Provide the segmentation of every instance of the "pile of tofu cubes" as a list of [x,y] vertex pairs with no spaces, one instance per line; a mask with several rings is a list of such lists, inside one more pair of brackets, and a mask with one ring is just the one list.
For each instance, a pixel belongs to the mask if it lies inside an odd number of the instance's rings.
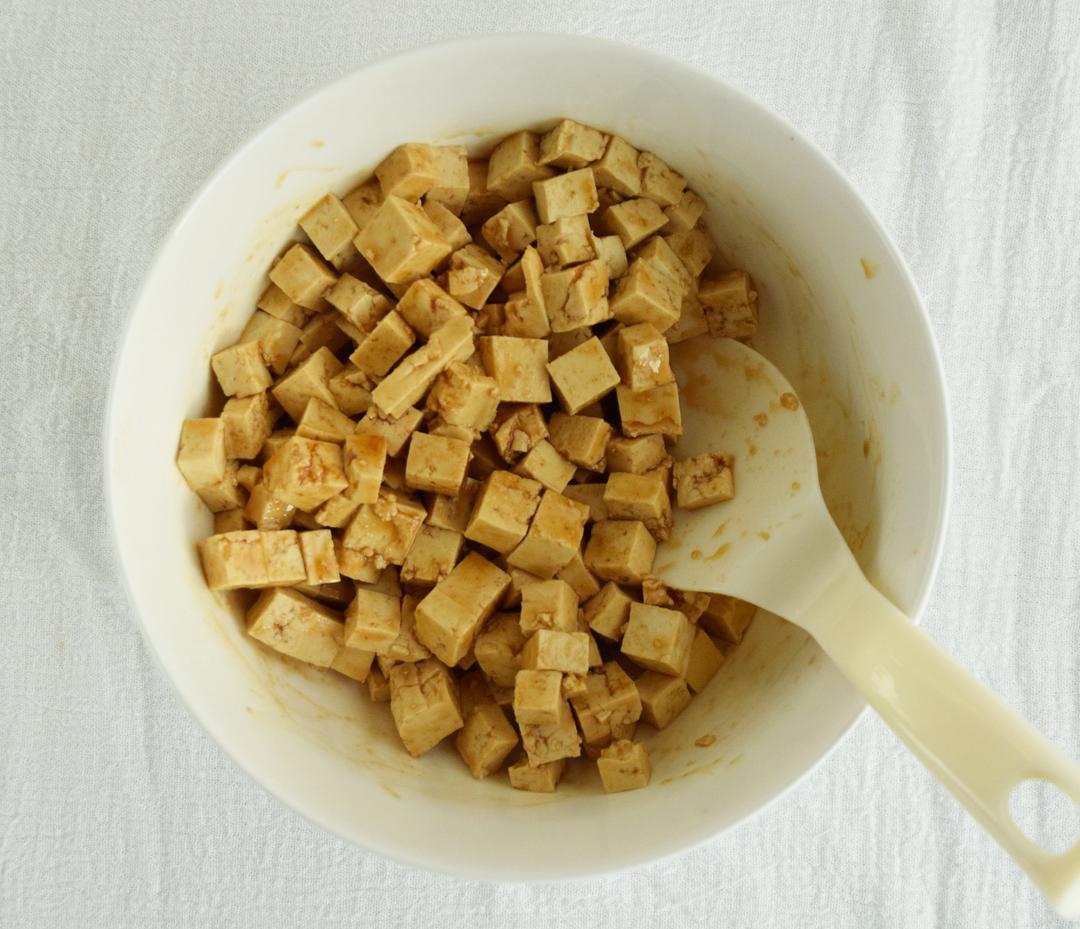
[[468,771],[481,779],[505,767],[515,789],[554,791],[569,758],[595,758],[606,791],[647,785],[651,768],[645,745],[633,739],[640,720],[662,730],[706,686],[753,617],[754,607],[732,599],[669,589],[651,573],[657,545],[671,534],[673,506],[692,509],[723,502],[734,494],[733,459],[724,449],[677,462],[668,451],[682,431],[679,391],[669,361],[669,345],[696,337],[749,338],[757,327],[757,297],[747,273],[720,268],[703,217],[705,203],[665,161],[617,136],[565,119],[545,133],[519,131],[501,140],[486,158],[470,159],[464,146],[401,145],[345,197],[326,194],[299,219],[304,240],[291,243],[269,270],[269,282],[237,343],[214,354],[211,365],[226,399],[218,416],[184,421],[177,462],[185,480],[215,514],[215,533],[199,545],[210,590],[256,590],[246,616],[248,633],[277,652],[365,683],[373,701],[387,701],[404,748],[417,757],[452,735]]

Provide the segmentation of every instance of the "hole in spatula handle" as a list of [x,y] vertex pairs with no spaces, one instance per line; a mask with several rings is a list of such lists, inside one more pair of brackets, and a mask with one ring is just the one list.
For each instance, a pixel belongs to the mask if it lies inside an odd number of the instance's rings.
[[1018,828],[1032,841],[1048,852],[1057,854],[1069,850],[1080,841],[1080,806],[1067,794],[1051,782],[1040,779],[1029,779],[1018,785],[1012,792],[1009,799],[1009,811]]

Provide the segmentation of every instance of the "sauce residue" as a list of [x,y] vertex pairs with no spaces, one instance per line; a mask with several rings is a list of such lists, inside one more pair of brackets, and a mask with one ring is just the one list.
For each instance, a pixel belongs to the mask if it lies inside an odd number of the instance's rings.
[[729,551],[731,547],[730,543],[725,543],[717,548],[714,552],[705,559],[709,561],[715,560],[724,556]]
[[768,417],[766,413],[765,412],[754,414],[753,418],[759,426],[764,427],[768,422]]
[[715,743],[716,739],[715,735],[710,733],[701,736],[694,741],[695,746],[703,748],[709,747]]
[[798,409],[800,404],[798,399],[793,393],[785,392],[780,395],[780,405],[786,409],[793,411]]
[[864,275],[867,280],[873,279],[878,272],[877,265],[865,256],[860,257],[860,262]]

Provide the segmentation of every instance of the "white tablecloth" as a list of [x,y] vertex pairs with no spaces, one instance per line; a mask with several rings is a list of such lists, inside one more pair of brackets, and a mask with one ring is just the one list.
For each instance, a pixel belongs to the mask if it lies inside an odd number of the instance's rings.
[[1070,752],[1080,756],[1080,134],[1080,6],[1073,2],[736,2],[612,3],[603,15],[578,0],[416,0],[410,3],[292,2],[9,0],[0,16],[0,493],[8,516],[0,535],[0,923],[11,927],[242,926],[609,927],[620,926],[887,927],[1052,925],[1056,919],[1010,863],[874,718],[866,718],[827,763],[753,822],[688,855],[616,878],[560,885],[498,887],[417,873],[351,847],[307,824],[251,784],[189,718],[147,654],[113,570],[101,491],[102,410],[110,366],[127,308],[156,245],[205,176],[246,137],[297,97],[371,58],[450,35],[487,31],[577,31],[619,38],[687,59],[737,84],[791,120],[835,158],[880,214],[910,262],[930,308],[951,383],[956,455],[953,517],[943,567],[924,623],[930,634]]

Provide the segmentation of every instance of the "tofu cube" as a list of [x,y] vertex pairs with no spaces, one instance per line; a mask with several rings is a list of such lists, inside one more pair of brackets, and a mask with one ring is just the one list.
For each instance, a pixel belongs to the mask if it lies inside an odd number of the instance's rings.
[[571,699],[587,749],[591,754],[608,745],[615,739],[626,738],[633,734],[634,728],[642,713],[641,700],[633,681],[616,662],[612,661],[603,664],[600,668],[587,674],[585,681],[586,693]]
[[522,199],[508,204],[488,219],[481,227],[481,235],[504,262],[514,261],[526,248],[536,241],[538,221],[531,199]]
[[684,679],[653,671],[647,671],[634,681],[641,698],[643,719],[659,730],[664,730],[691,702],[691,694]]
[[416,636],[440,661],[449,666],[457,665],[472,648],[477,632],[483,623],[494,611],[510,583],[508,575],[481,555],[473,551],[464,559],[420,601],[416,609]]
[[532,182],[553,176],[553,168],[539,164],[539,138],[535,132],[520,131],[502,140],[489,155],[486,189],[501,196],[508,201],[518,201],[532,194]]
[[303,414],[297,425],[296,435],[300,437],[339,444],[354,433],[356,423],[332,405],[316,397],[312,397],[308,401]]
[[644,474],[660,465],[668,457],[663,437],[659,433],[635,438],[613,437],[608,444],[606,456],[608,472],[624,472],[632,474]]
[[[372,664],[375,658],[374,653],[343,646],[331,662],[330,668],[335,671],[361,683],[367,681],[372,670]],[[379,673],[376,667],[374,672]]]
[[533,182],[532,190],[540,220],[547,225],[565,217],[584,215],[594,212],[599,206],[596,184],[592,170],[586,167],[554,176],[550,178]]
[[[581,742],[569,704],[564,698],[559,701],[559,714],[556,722],[525,724],[521,725],[521,738],[530,765],[536,766],[553,762],[566,758],[580,756]],[[532,674],[553,672],[520,672]]]
[[504,265],[477,244],[467,244],[451,254],[447,279],[447,287],[451,295],[465,305],[478,310],[483,307],[500,281],[505,270]]
[[620,279],[614,295],[610,301],[611,311],[615,318],[628,325],[639,323],[652,323],[655,328],[662,332],[671,328],[680,319],[683,296],[683,288],[679,281],[650,262],[643,260],[639,257],[632,262],[626,274]]
[[575,472],[575,465],[562,456],[547,439],[540,439],[525,455],[514,468],[514,473],[537,481],[549,489],[559,493],[563,492]]
[[299,224],[323,257],[329,262],[350,246],[358,231],[358,227],[339,198],[332,193],[328,193],[315,203],[299,220]]
[[484,221],[500,209],[506,202],[506,198],[488,187],[488,177],[489,165],[487,160],[469,160],[467,165],[469,186],[465,202],[460,213],[461,220],[468,228]]
[[370,333],[375,326],[391,309],[391,304],[387,297],[368,284],[345,272],[327,294],[326,299],[342,316],[363,333]]
[[355,238],[356,248],[385,282],[392,284],[404,284],[429,274],[451,251],[451,247],[438,228],[418,205],[396,196],[388,196]]
[[301,329],[290,323],[274,317],[262,311],[256,311],[249,319],[237,343],[257,342],[263,362],[277,376],[285,372],[302,336]]
[[508,774],[511,786],[515,789],[528,791],[549,793],[555,791],[565,769],[565,760],[561,759],[536,766],[531,765],[527,757],[519,760],[508,768]]
[[[522,588],[527,584],[541,581],[541,579],[527,572],[515,567],[507,565],[506,568],[511,580],[501,605],[505,609],[520,608],[522,601]],[[515,621],[520,617],[515,616]]]
[[652,152],[641,152],[638,159],[640,174],[641,196],[654,201],[664,207],[671,207],[679,203],[686,186],[686,179]]
[[427,216],[438,228],[443,237],[450,245],[452,249],[459,249],[468,244],[472,241],[472,237],[467,228],[457,215],[442,204],[431,200],[429,195],[425,200],[422,207]]
[[438,183],[441,165],[435,148],[431,145],[416,143],[407,143],[398,146],[376,167],[374,173],[379,182],[383,197],[395,196],[407,200],[414,201],[419,199]]
[[499,390],[497,381],[463,362],[453,362],[435,380],[428,395],[427,406],[442,422],[467,428],[477,437],[492,424],[499,404]]
[[422,338],[426,339],[437,329],[454,317],[468,315],[465,307],[444,290],[434,280],[423,278],[410,284],[396,306],[396,311],[412,330]]
[[340,579],[331,532],[326,529],[301,532],[297,535],[303,562],[306,583],[313,586],[333,583],[337,583]]
[[601,260],[607,268],[609,279],[614,280],[623,276],[628,271],[628,260],[625,249],[620,238],[617,234],[602,236],[591,234],[592,245],[597,259]]
[[349,485],[344,472],[341,448],[336,444],[293,436],[284,442],[264,465],[264,484],[274,495],[302,510],[310,512]]
[[640,742],[635,742],[623,739],[613,743],[602,750],[597,762],[597,766],[605,793],[613,793],[642,788],[648,785],[651,777],[651,763],[645,746]]
[[507,405],[501,408],[495,422],[491,424],[490,435],[501,457],[510,464],[530,451],[547,437],[548,431],[540,408],[534,404],[527,404],[518,406]]
[[548,426],[551,443],[565,458],[577,465],[586,469],[599,472],[604,470],[606,449],[613,432],[611,426],[603,419],[591,416],[556,413],[551,416]]
[[[406,662],[418,662],[431,657],[431,652],[416,638],[416,628],[415,609],[421,599],[413,595],[406,595],[401,600],[401,622],[397,638],[387,648],[379,659]],[[403,576],[405,570],[403,565],[402,572]]]
[[695,628],[681,612],[643,603],[631,603],[628,623],[621,642],[621,652],[642,667],[669,675],[683,677],[687,669],[695,632]]
[[470,477],[466,477],[458,494],[454,497],[439,495],[433,495],[427,498],[429,514],[426,520],[429,525],[439,528],[464,533],[480,487],[480,482]]
[[484,481],[479,492],[464,535],[468,539],[503,553],[511,552],[524,538],[531,520],[540,503],[541,484],[506,471],[494,471]]
[[253,340],[226,348],[214,354],[211,360],[212,368],[223,391],[229,397],[246,397],[264,391],[272,385],[272,377],[264,361],[258,340]]
[[247,633],[278,652],[319,667],[329,667],[342,645],[343,627],[338,614],[301,594],[284,587],[272,587],[263,592],[246,614]]
[[242,509],[237,508],[215,513],[213,521],[214,534],[218,535],[230,532],[244,531],[250,527],[245,517]]
[[623,383],[635,393],[675,381],[670,365],[668,345],[662,334],[649,322],[621,327],[617,336],[617,364]]
[[406,482],[408,486],[418,490],[448,495],[456,494],[464,480],[470,454],[470,443],[455,439],[418,432],[414,435],[409,448],[406,464]]
[[607,188],[627,197],[637,197],[641,191],[641,174],[638,162],[639,151],[619,136],[612,136],[602,156],[593,166],[596,183],[603,188]]
[[464,724],[461,714],[456,685],[449,670],[432,658],[418,663],[399,663],[392,668],[389,675],[391,713],[399,735],[407,751],[415,757],[423,754],[439,743],[442,739],[461,728]]
[[537,252],[543,263],[548,266],[569,265],[599,258],[587,217],[584,213],[559,219],[554,222],[538,225],[536,231]]
[[710,334],[717,337],[747,339],[756,334],[758,323],[758,295],[748,274],[742,271],[732,271],[714,278],[701,281],[698,287],[698,295],[703,307]]
[[436,182],[427,192],[424,199],[426,206],[441,206],[456,217],[461,214],[470,191],[470,174],[466,147],[462,145],[434,146],[436,166]]
[[225,475],[221,481],[198,488],[196,492],[202,501],[212,513],[219,513],[230,509],[241,508],[245,505],[246,495],[238,483],[238,467],[236,461],[230,461],[226,467]]
[[373,382],[381,378],[401,359],[417,339],[413,330],[395,309],[384,316],[350,356],[350,361]]
[[[422,421],[423,415],[418,409],[408,408],[399,416],[390,416],[373,404],[357,425],[356,433],[362,435],[382,436],[386,442],[386,453],[391,458],[398,456]],[[388,472],[384,472],[384,482],[387,478]]]
[[610,641],[620,641],[629,618],[630,606],[634,599],[615,583],[608,581],[600,592],[586,602],[583,609],[583,615],[590,629]]
[[481,359],[487,374],[494,378],[498,386],[500,398],[503,402],[546,403],[551,401],[551,390],[546,366],[548,358],[546,341],[542,339],[529,339],[501,336],[485,336],[478,339]]
[[628,437],[656,434],[677,437],[682,434],[681,412],[677,384],[671,383],[640,392],[634,392],[624,385],[619,385],[616,389],[622,432]]
[[432,587],[447,577],[456,563],[463,545],[463,537],[461,533],[424,524],[420,529],[402,565],[401,572],[401,581],[421,587]]
[[551,490],[545,490],[525,537],[508,555],[507,560],[509,564],[543,578],[551,578],[565,565],[579,548],[588,516],[588,507]]
[[550,630],[566,632],[577,632],[577,614],[579,599],[572,587],[564,580],[555,579],[534,581],[521,586],[521,600],[520,629],[526,637],[540,630]]
[[564,495],[586,505],[589,509],[589,520],[595,522],[608,519],[609,515],[603,498],[606,487],[606,483],[590,483],[582,484],[570,484],[561,491]]
[[391,692],[389,682],[379,667],[371,667],[366,680],[369,696],[373,703],[383,703],[390,702],[391,696]]
[[342,371],[343,366],[328,348],[320,348],[274,386],[271,391],[272,395],[293,421],[297,423],[301,419],[310,398],[316,397],[334,406],[334,396],[329,387],[329,380]]
[[650,573],[656,549],[656,541],[642,522],[638,521],[608,519],[594,524],[589,541],[583,556],[586,566],[600,578],[622,584],[640,584],[643,578]]
[[657,477],[619,472],[609,474],[604,495],[604,502],[610,518],[614,520],[640,520],[657,539],[664,540],[670,537],[672,525],[672,509],[666,486]]
[[222,418],[185,419],[182,426],[176,465],[192,490],[197,490],[220,483],[226,477],[228,425]]
[[497,771],[518,743],[518,735],[500,707],[494,704],[489,704],[479,707],[466,717],[463,728],[457,732],[456,748],[474,778],[482,779]]
[[343,465],[353,499],[358,503],[374,503],[378,500],[387,456],[387,442],[385,437],[380,435],[356,434],[347,437],[344,442],[343,451]]
[[704,309],[695,291],[691,291],[684,295],[680,307],[680,315],[678,321],[665,331],[664,335],[669,344],[676,344],[698,336],[704,335],[708,332],[708,328],[704,313]]
[[606,233],[618,235],[625,249],[632,248],[660,230],[667,223],[667,218],[658,204],[651,200],[641,198],[628,200],[608,206],[600,215],[600,225]]
[[700,229],[691,229],[686,231],[672,233],[665,236],[664,240],[679,259],[689,275],[694,278],[701,274],[712,259],[716,251],[714,242],[708,233]]
[[497,613],[487,623],[475,639],[474,648],[477,663],[494,685],[501,687],[513,687],[516,676],[521,667],[521,651],[527,641],[517,617],[514,613]]
[[734,495],[733,455],[709,452],[681,461],[675,461],[673,472],[677,504],[681,509],[694,510],[731,499]]
[[590,639],[587,633],[540,629],[533,633],[524,645],[520,655],[521,665],[523,669],[556,671],[576,675],[586,675],[589,667],[589,645]]
[[601,586],[599,580],[585,564],[581,551],[575,553],[569,562],[556,574],[556,579],[561,580],[568,584],[580,600],[587,600],[599,592]]
[[381,186],[377,177],[371,176],[354,188],[342,198],[342,203],[359,229],[363,228],[376,213],[383,198]]
[[490,684],[482,671],[478,668],[473,668],[458,677],[459,700],[463,719],[467,721],[474,711],[484,706],[491,705],[497,705]]
[[[556,394],[564,410],[569,414],[575,414],[607,394],[619,383],[620,376],[597,337],[592,338],[547,364],[547,370]],[[664,347],[666,356],[666,343],[659,337],[660,344]]]
[[302,327],[307,321],[310,311],[293,302],[275,283],[269,283],[256,302],[256,307],[268,315],[291,325],[298,329]]
[[265,587],[268,582],[268,571],[261,533],[256,530],[242,530],[213,535],[201,541],[198,548],[207,585],[210,590],[229,590],[253,587]]
[[348,606],[345,613],[344,644],[351,648],[370,651],[376,654],[384,653],[398,637],[401,621],[401,603],[398,596],[358,587],[354,598]]
[[561,694],[561,672],[552,670],[537,670],[521,669],[515,677],[513,703],[513,711],[519,726],[534,724],[558,724],[562,718],[564,700]]
[[607,297],[609,280],[607,264],[598,258],[566,269],[544,271],[541,282],[544,303],[552,332],[561,333],[597,324],[611,317]]
[[722,595],[711,595],[709,604],[700,619],[701,626],[710,633],[732,644],[739,644],[758,609],[749,602]]
[[663,228],[665,233],[685,232],[694,229],[697,224],[704,214],[706,207],[704,200],[692,190],[684,189],[678,201],[674,204],[665,207],[664,212],[668,219],[667,225]]
[[573,169],[580,168],[601,158],[607,145],[607,137],[598,130],[565,118],[541,137],[540,143],[538,163],[542,165],[555,165],[559,167]]
[[337,552],[341,574],[364,581],[371,567],[378,571],[391,564],[401,565],[413,543],[426,516],[425,508],[415,502],[388,492],[380,492],[379,499],[373,504],[362,504],[348,524],[340,540]]
[[291,525],[296,513],[296,507],[279,497],[269,490],[265,482],[260,481],[252,489],[243,511],[246,519],[260,530],[267,531],[286,529]]
[[299,243],[291,246],[269,271],[269,279],[286,294],[293,303],[310,310],[319,309],[325,294],[336,281],[336,276],[333,271],[309,246]]
[[691,648],[690,657],[685,675],[686,683],[692,692],[696,694],[701,693],[719,670],[724,660],[725,656],[703,629],[697,627]]

